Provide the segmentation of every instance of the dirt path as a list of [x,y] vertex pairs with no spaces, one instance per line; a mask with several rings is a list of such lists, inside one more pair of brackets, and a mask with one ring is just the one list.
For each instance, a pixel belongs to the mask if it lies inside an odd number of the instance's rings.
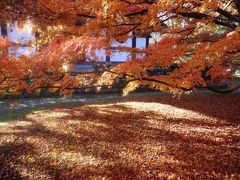
[[0,111],[13,110],[26,109],[30,109],[40,107],[46,107],[54,105],[58,105],[74,103],[85,103],[98,102],[110,100],[117,99],[132,97],[150,96],[155,95],[162,95],[162,93],[160,92],[143,92],[141,93],[137,93],[131,94],[125,97],[122,97],[122,95],[118,93],[103,94],[83,95],[78,95],[71,97],[63,98],[65,97],[60,97],[42,98],[38,98],[20,99],[0,100]]
[[[71,97],[63,98],[65,97],[60,97],[38,98],[15,99],[1,100],[0,101],[0,122],[6,122],[12,119],[13,119],[19,115],[24,115],[34,110],[54,107],[61,106],[71,106],[92,103],[110,102],[114,100],[122,100],[137,97],[145,97],[154,96],[156,97],[161,96],[159,97],[165,96],[169,97],[171,99],[172,95],[170,94],[163,93],[158,91],[153,91],[155,92],[142,92],[132,93],[127,96],[123,97],[122,94],[118,93],[96,94],[88,94],[78,95]],[[208,94],[211,95],[217,95],[221,96],[223,94],[218,94],[208,90],[204,89],[191,93],[194,95]],[[239,94],[240,90],[233,93],[231,94]]]

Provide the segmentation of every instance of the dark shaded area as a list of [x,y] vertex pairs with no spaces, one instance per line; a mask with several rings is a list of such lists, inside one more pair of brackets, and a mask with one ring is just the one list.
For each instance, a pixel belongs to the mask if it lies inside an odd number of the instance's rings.
[[3,145],[0,146],[0,178],[1,180],[20,179],[26,178],[28,177],[23,177],[19,172],[18,167],[24,164],[19,158],[21,157],[19,156],[23,156],[30,153],[33,153],[34,149],[34,147],[30,144],[26,142],[21,142],[17,140],[15,142],[11,143],[7,143]]
[[161,67],[161,66],[154,69],[149,69],[147,70],[147,74],[150,76],[154,76],[167,75],[172,72],[176,70],[177,69],[179,69],[179,65],[177,64],[173,64],[167,68]]

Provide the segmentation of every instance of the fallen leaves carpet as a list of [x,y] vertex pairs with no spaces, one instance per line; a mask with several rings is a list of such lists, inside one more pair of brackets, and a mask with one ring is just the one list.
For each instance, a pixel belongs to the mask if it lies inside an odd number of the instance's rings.
[[174,179],[178,178],[183,179],[190,178],[201,179],[238,179],[240,175],[240,127],[240,94],[217,95],[213,94],[192,94],[178,99],[165,96],[132,97],[104,103],[80,104],[76,106],[59,106],[52,109],[37,111],[31,113],[0,126],[0,179],[94,179],[98,178],[113,179]]

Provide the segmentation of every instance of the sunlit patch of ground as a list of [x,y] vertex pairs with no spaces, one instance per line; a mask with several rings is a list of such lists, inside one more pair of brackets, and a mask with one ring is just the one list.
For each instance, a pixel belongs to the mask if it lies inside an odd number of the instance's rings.
[[240,175],[240,131],[239,127],[240,115],[240,95],[236,94],[219,96],[213,95],[198,95],[184,96],[179,100],[165,96],[159,97],[128,98],[128,99],[99,104],[89,104],[68,108],[58,108],[33,112],[10,123],[5,122],[0,125],[0,179],[11,179],[15,178],[34,179],[82,179],[94,177],[103,178],[131,178],[135,179],[156,178],[195,178],[238,179]]

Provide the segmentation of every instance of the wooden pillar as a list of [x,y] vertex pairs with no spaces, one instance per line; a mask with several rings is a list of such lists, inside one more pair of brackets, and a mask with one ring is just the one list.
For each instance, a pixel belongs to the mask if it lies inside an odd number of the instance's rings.
[[109,64],[110,62],[110,56],[111,50],[109,49],[105,51],[109,51],[105,54],[107,54],[106,57],[106,63]]
[[[136,39],[137,41],[135,33],[133,31],[132,33],[132,48],[136,48]],[[134,53],[132,53],[132,58],[133,60],[136,59],[136,54]]]
[[110,63],[110,56],[108,54],[106,57],[106,62],[109,63]]
[[[7,26],[6,22],[2,22],[4,23],[1,23],[0,27],[1,25],[1,35],[4,39],[5,38],[8,36],[7,30]],[[8,55],[8,47],[3,47],[5,48],[1,49],[1,55],[6,56]]]
[[7,35],[7,27],[6,23],[2,23],[1,26],[1,35],[5,38]]
[[150,37],[148,34],[146,37],[146,49],[149,45],[149,41]]
[[136,48],[136,36],[134,32],[133,31],[132,43],[132,47],[135,48]]

